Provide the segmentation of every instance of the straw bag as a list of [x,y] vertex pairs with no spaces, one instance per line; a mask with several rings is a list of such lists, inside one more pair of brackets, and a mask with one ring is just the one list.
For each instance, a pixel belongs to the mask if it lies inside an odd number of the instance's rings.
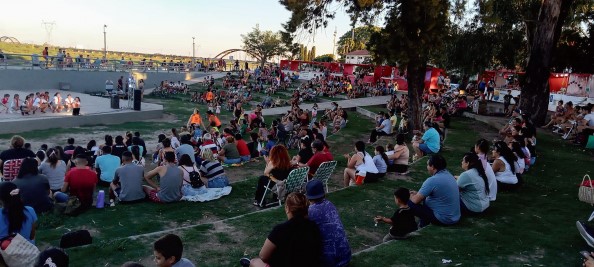
[[[580,185],[578,195],[580,201],[588,203],[592,205],[594,205],[594,185],[593,185],[589,175],[587,173],[583,178],[582,182]],[[586,184],[586,180],[587,178],[588,182]]]

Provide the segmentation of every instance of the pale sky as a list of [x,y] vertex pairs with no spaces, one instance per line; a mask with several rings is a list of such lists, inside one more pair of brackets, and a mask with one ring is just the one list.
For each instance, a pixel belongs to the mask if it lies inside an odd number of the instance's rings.
[[[212,57],[226,49],[241,48],[241,35],[250,31],[258,23],[261,30],[279,31],[282,23],[288,20],[290,13],[276,0],[171,0],[167,1],[153,0],[86,0],[82,1],[66,0],[39,1],[29,0],[3,1],[0,19],[0,36],[12,36],[25,43],[42,44],[47,41],[46,30],[42,21],[55,22],[50,43],[57,46],[72,47],[103,50],[103,25],[107,24],[107,50],[154,53],[171,54],[192,56],[192,36],[196,37],[196,57]],[[310,47],[316,45],[316,55],[332,53],[333,45],[333,34],[336,26],[338,37],[350,30],[350,19],[341,9],[325,30],[319,30],[315,37],[306,33],[301,33],[298,41]],[[233,57],[243,59],[245,53],[233,53]]]

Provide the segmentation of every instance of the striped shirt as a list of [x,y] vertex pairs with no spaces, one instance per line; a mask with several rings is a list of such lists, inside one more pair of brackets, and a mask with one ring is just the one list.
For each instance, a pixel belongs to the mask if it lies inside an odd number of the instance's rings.
[[204,160],[201,164],[200,169],[200,173],[208,179],[209,179],[220,176],[225,174],[224,170],[221,164],[217,161],[208,161]]

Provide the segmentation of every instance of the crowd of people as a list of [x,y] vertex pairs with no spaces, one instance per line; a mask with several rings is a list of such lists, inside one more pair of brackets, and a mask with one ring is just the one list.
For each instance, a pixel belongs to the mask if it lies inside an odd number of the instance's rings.
[[53,98],[48,91],[44,92],[35,92],[22,97],[18,94],[14,94],[11,98],[11,94],[4,94],[1,104],[4,114],[13,113],[19,113],[23,116],[33,115],[37,112],[44,113],[50,112],[55,113],[59,113],[63,112],[70,113],[73,115],[80,115],[81,101],[80,97],[74,97],[69,93],[64,99],[60,92],[53,93]]
[[[247,73],[238,79],[230,76],[225,78],[223,90],[217,92],[210,77],[205,79],[208,89],[193,100],[208,105],[205,117],[196,108],[185,125],[158,136],[156,149],[148,148],[138,132],[115,136],[106,135],[101,145],[94,140],[83,146],[77,144],[73,138],[68,139],[65,146],[41,147],[35,154],[19,135],[11,138],[11,148],[0,153],[0,169],[6,182],[0,183],[1,218],[7,222],[5,228],[0,228],[0,237],[17,232],[34,244],[37,217],[59,205],[67,205],[74,196],[82,203],[75,213],[83,212],[93,205],[98,186],[108,188],[107,201],[109,206],[148,200],[158,203],[178,202],[185,196],[201,194],[205,188],[223,188],[231,185],[225,169],[262,160],[266,163],[262,175],[257,180],[253,200],[254,206],[267,207],[265,189],[287,179],[292,171],[302,167],[309,167],[308,178],[312,178],[322,164],[336,159],[326,141],[328,136],[347,126],[348,113],[336,103],[322,112],[315,104],[311,110],[300,108],[301,89],[297,90],[288,112],[267,124],[261,112],[267,105],[258,105],[250,112],[244,109],[244,103],[259,84],[271,83],[269,88],[281,88],[282,80],[262,78],[252,87]],[[527,115],[513,108],[509,124],[499,131],[500,137],[492,142],[480,138],[471,149],[460,157],[462,172],[458,175],[450,174],[445,158],[439,154],[443,146],[445,129],[449,127],[451,117],[469,108],[465,96],[451,96],[446,93],[426,94],[423,98],[423,130],[415,131],[410,150],[405,140],[409,130],[408,117],[402,112],[408,109],[408,98],[393,95],[387,103],[388,111],[378,114],[368,142],[355,141],[352,153],[343,154],[346,164],[342,178],[343,186],[364,186],[384,179],[390,171],[400,175],[409,173],[409,162],[425,157],[428,177],[417,191],[401,187],[393,191],[395,207],[391,217],[375,216],[373,221],[391,226],[383,241],[408,238],[413,232],[428,225],[455,225],[465,216],[475,216],[487,210],[499,192],[516,190],[523,182],[522,176],[536,163],[536,129]],[[337,209],[327,198],[323,183],[316,179],[308,179],[303,193],[294,192],[287,195],[273,195],[273,202],[282,197],[287,221],[275,226],[266,238],[257,258],[240,260],[244,266],[347,266],[351,258],[350,246]],[[187,259],[182,257],[183,246],[178,236],[167,235],[153,243],[155,260],[159,266],[195,266]],[[569,102],[554,115],[549,126],[557,124],[562,129],[568,129],[567,122],[578,119],[582,130],[592,128],[591,105],[582,108],[578,118]],[[315,87],[326,88],[316,93],[349,93],[349,81],[339,79],[319,79],[305,85],[305,91]],[[227,124],[219,119],[221,107],[225,102],[233,117]],[[278,69],[264,68],[258,77],[273,77]],[[374,145],[380,136],[390,136],[387,146]],[[379,94],[390,93],[389,84],[381,84]],[[157,166],[146,173],[147,161]],[[368,144],[372,144],[373,153],[368,153]],[[289,149],[298,149],[292,158]],[[142,266],[131,262],[122,266]],[[53,253],[60,254],[60,249],[53,249]]]

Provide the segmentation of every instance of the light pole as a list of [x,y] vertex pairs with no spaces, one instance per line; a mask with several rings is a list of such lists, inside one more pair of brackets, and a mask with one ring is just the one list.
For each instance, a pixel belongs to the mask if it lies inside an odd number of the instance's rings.
[[195,37],[192,37],[193,42],[192,47],[193,45],[192,58],[192,67],[193,69],[196,65],[195,52]]
[[107,59],[106,41],[106,31],[107,25],[104,24],[104,33],[103,31],[104,35],[104,59]]

